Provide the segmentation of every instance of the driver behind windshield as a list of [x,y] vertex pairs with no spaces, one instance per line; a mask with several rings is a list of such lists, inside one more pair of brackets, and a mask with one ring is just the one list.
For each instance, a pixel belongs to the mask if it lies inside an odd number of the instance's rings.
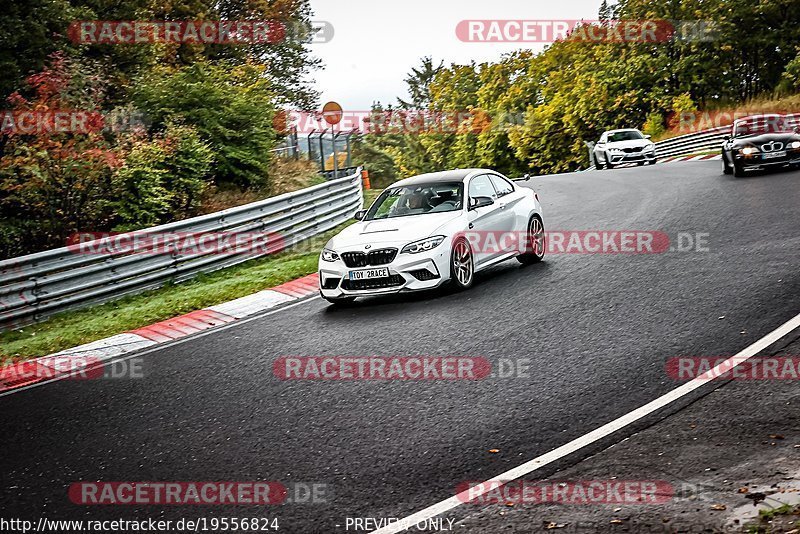
[[411,210],[417,210],[421,209],[430,208],[427,197],[421,193],[413,193],[408,200],[408,208]]
[[407,186],[394,189],[387,189],[376,201],[365,216],[364,220],[380,219],[425,214],[433,212],[445,212],[459,210],[461,206],[463,186],[459,183],[443,183],[420,186]]
[[413,215],[425,213],[431,209],[427,196],[421,192],[413,191],[403,193],[390,212],[390,216],[394,216]]

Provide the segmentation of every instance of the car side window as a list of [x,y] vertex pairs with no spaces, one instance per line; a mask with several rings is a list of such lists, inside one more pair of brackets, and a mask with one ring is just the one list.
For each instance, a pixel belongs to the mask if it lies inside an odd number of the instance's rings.
[[497,175],[490,175],[491,181],[497,193],[498,198],[502,197],[513,192],[513,186],[511,183]]
[[484,197],[489,197],[493,199],[497,198],[496,192],[490,180],[489,176],[484,174],[475,177],[471,179],[468,190],[470,199],[481,196]]

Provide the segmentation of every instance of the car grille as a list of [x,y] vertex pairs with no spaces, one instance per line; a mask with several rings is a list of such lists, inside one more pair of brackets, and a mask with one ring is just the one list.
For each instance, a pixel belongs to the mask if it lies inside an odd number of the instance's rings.
[[643,147],[633,147],[631,148],[623,148],[622,150],[627,153],[636,153],[641,152]]
[[350,290],[364,290],[395,287],[404,284],[405,279],[400,275],[395,274],[388,277],[372,279],[358,280],[350,280],[346,278],[342,281],[341,289]]
[[772,142],[765,144],[761,145],[761,150],[764,152],[768,152],[779,151],[784,148],[784,144],[780,142]]
[[410,271],[410,274],[416,278],[421,281],[427,281],[439,278],[438,274],[433,273],[427,269],[421,269],[417,270]]
[[390,264],[395,259],[397,252],[397,248],[388,248],[371,251],[369,253],[359,252],[345,252],[340,255],[346,266],[351,268],[371,266]]

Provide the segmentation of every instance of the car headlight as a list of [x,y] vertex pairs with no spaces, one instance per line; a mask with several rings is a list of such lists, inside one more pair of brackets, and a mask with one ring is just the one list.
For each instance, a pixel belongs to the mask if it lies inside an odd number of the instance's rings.
[[619,153],[624,152],[621,149],[617,148],[609,148],[608,151],[610,152],[614,152]]
[[430,250],[438,246],[445,238],[445,236],[433,236],[428,238],[413,242],[406,245],[402,248],[401,253],[407,253],[414,254]]
[[339,259],[339,255],[335,252],[331,250],[327,249],[323,249],[321,255],[322,260],[330,262],[336,261]]
[[794,149],[799,149],[800,147],[800,141],[793,141],[790,145],[791,148]]
[[651,144],[645,145],[644,150],[647,151],[653,151],[655,150],[655,146],[653,143],[649,143]]
[[759,151],[754,147],[746,147],[742,149],[741,148],[741,153],[745,155],[750,155],[755,153]]

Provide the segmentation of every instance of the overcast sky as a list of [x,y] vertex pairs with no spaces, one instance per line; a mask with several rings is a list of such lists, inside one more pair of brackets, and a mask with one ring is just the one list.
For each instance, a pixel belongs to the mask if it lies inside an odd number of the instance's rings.
[[[310,0],[314,14],[311,20],[322,20],[333,24],[335,35],[331,42],[311,45],[313,54],[324,62],[324,69],[314,73],[315,87],[322,93],[321,103],[333,100],[339,102],[345,110],[355,111],[368,110],[373,102],[394,103],[397,96],[406,97],[404,78],[411,68],[419,65],[423,56],[430,55],[437,61],[443,59],[445,63],[496,60],[504,53],[527,45],[502,43],[464,43],[456,37],[455,28],[459,21],[467,19],[502,19],[551,20],[596,19],[600,0],[405,0],[398,2],[375,0]],[[543,45],[533,44],[529,48],[540,51]]]

